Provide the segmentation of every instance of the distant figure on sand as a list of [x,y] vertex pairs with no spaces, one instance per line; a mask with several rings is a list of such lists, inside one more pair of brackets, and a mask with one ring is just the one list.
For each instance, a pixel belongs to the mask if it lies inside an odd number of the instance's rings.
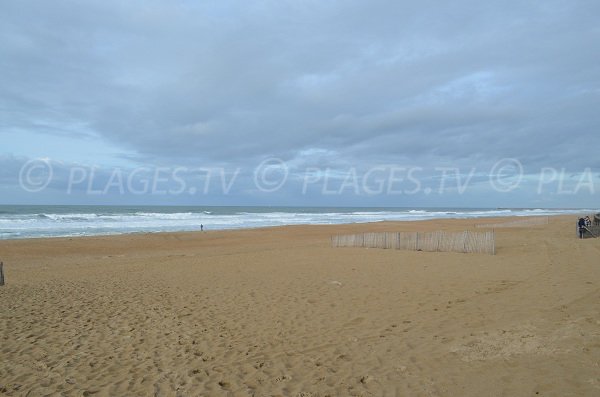
[[203,231],[203,224],[201,224],[200,227],[201,227],[201,231]]
[[583,218],[579,218],[578,224],[579,228],[579,236],[582,240],[584,234],[586,223],[585,219]]

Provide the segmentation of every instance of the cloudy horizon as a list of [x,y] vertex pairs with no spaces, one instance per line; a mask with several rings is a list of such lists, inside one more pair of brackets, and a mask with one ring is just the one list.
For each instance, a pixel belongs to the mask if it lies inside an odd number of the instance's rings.
[[[0,140],[0,204],[350,205],[357,206],[570,207],[600,208],[600,156],[594,151],[600,148],[600,73],[599,30],[600,3],[588,1],[528,3],[459,1],[449,4],[379,1],[315,2],[256,2],[222,1],[215,2],[7,1],[0,3]],[[41,189],[24,186],[23,177],[44,178],[50,166],[52,178]],[[29,173],[25,165],[40,165]]]

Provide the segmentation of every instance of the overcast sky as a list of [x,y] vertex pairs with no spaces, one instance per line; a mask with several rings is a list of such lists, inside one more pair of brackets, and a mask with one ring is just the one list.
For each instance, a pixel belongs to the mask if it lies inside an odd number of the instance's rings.
[[[450,206],[479,207],[600,207],[600,2],[596,1],[273,1],[50,1],[4,0],[0,2],[0,203],[76,203]],[[22,177],[43,178],[45,170],[22,171],[25,163],[39,158],[52,167],[52,178],[43,189],[23,188]],[[141,193],[144,178],[164,187]],[[212,180],[208,181],[198,168],[210,169]]]

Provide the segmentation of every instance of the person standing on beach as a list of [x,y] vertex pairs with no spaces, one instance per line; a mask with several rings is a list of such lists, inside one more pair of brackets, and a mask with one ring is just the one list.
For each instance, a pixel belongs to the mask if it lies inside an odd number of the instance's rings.
[[203,224],[201,224],[200,227],[201,227],[201,231],[203,231]]
[[583,237],[585,229],[585,225],[586,223],[584,218],[579,218],[578,224],[579,228],[579,235],[580,239],[583,239]]

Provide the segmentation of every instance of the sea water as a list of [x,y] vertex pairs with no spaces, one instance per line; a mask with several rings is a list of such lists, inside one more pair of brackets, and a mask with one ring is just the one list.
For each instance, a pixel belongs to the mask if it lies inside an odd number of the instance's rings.
[[412,208],[308,207],[254,207],[196,206],[192,207],[176,206],[26,206],[0,205],[0,239],[104,235],[141,232],[198,231],[203,224],[204,230],[218,230],[306,224],[340,224],[387,221],[412,221],[432,219],[493,217],[502,216],[534,216],[588,213],[597,212],[597,210],[575,209],[508,209],[464,208]]

